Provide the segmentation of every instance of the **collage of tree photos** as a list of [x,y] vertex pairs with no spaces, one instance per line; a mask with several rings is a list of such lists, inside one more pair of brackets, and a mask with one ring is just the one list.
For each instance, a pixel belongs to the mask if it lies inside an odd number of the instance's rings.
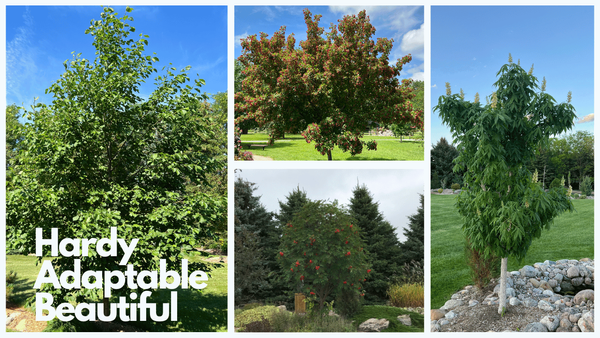
[[326,6],[292,4],[269,6],[221,0],[214,4],[82,6],[3,5],[5,37],[5,132],[4,251],[6,332],[44,337],[47,332],[70,332],[96,336],[113,333],[160,332],[169,336],[199,332],[225,336],[257,332],[293,333],[332,332],[355,334],[389,332],[424,337],[464,332],[594,332],[594,122],[595,32],[593,0],[574,6],[541,3],[527,6],[396,4],[370,6],[335,0]]

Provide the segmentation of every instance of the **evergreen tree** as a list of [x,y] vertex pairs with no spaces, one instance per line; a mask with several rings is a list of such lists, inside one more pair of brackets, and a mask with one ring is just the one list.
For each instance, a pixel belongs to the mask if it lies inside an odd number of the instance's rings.
[[277,248],[279,241],[278,237],[274,235],[277,231],[274,213],[268,211],[260,202],[260,196],[252,195],[256,189],[255,184],[243,179],[238,178],[235,184],[234,212],[235,216],[235,253],[236,257],[235,264],[235,295],[237,303],[257,299],[264,299],[270,292],[271,286],[268,280],[269,273],[278,270],[275,254],[269,248]]
[[379,203],[374,201],[367,187],[357,185],[353,191],[353,197],[351,198],[349,207],[351,216],[355,218],[358,226],[363,230],[363,238],[369,261],[372,270],[364,286],[366,291],[365,296],[366,303],[374,304],[377,303],[384,303],[387,297],[386,292],[392,282],[401,275],[401,266],[402,252],[400,248],[400,244],[394,229],[389,222],[386,221],[379,210]]
[[[431,172],[432,178],[435,172],[439,180],[441,181],[445,180],[446,186],[442,188],[448,188],[453,183],[457,183],[462,184],[462,173],[453,173],[453,169],[454,165],[453,161],[459,154],[458,150],[443,137],[432,147],[431,154]],[[434,183],[437,183],[432,181],[432,188]],[[439,182],[434,186],[438,186]]]
[[423,209],[424,201],[424,196],[420,194],[420,206],[415,214],[409,216],[409,227],[404,229],[404,235],[406,239],[400,246],[403,255],[400,264],[409,264],[411,261],[420,262],[423,267],[424,259],[424,207]]
[[287,223],[291,222],[294,216],[309,200],[305,191],[300,191],[299,186],[295,189],[286,196],[286,201],[284,202],[279,201],[280,212],[277,216],[281,226],[285,226]]

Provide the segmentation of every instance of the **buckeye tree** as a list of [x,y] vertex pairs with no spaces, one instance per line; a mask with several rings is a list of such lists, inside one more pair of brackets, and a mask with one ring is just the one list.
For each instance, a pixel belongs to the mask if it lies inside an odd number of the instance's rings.
[[376,141],[361,141],[362,133],[373,125],[408,124],[422,129],[422,111],[414,108],[412,102],[415,95],[408,79],[399,81],[398,77],[404,65],[411,61],[410,53],[391,66],[389,57],[394,40],[385,38],[372,39],[375,30],[364,10],[357,15],[344,16],[337,25],[332,24],[328,33],[318,25],[321,15],[312,16],[310,10],[304,9],[304,16],[307,27],[307,38],[296,47],[293,33],[286,38],[284,25],[270,38],[264,33],[249,36],[241,41],[242,53],[238,59],[244,71],[245,78],[235,97],[236,124],[252,120],[260,126],[270,129],[270,143],[288,133],[302,133],[307,142],[313,142],[317,150],[331,160],[331,152],[335,146],[354,155],[360,154],[365,146],[370,150],[376,150]]
[[540,89],[536,76],[532,75],[533,67],[527,72],[509,58],[509,63],[502,66],[497,74],[498,78],[494,85],[496,90],[491,96],[489,104],[483,105],[476,100],[472,102],[464,100],[464,95],[451,94],[449,88],[446,96],[441,96],[434,110],[438,112],[444,123],[449,126],[460,153],[455,162],[454,171],[465,170],[463,191],[457,198],[457,208],[464,221],[463,230],[472,247],[486,255],[494,254],[502,258],[500,302],[498,312],[503,315],[506,307],[506,285],[507,257],[512,256],[522,261],[533,239],[540,237],[543,229],[547,229],[555,217],[565,211],[573,211],[573,206],[563,185],[546,191],[538,184],[526,166],[538,147],[547,147],[551,136],[559,134],[571,128],[575,117],[574,107],[570,103],[570,92],[568,102],[557,104],[552,96],[545,92],[545,80]]
[[292,289],[300,290],[308,294],[310,298],[316,298],[321,311],[324,306],[324,302],[330,294],[337,292],[344,292],[357,297],[365,295],[364,283],[369,272],[364,244],[361,238],[361,231],[352,221],[351,217],[335,203],[328,203],[321,201],[308,201],[295,215],[292,221],[285,225],[280,244],[280,251],[277,255],[285,277],[291,284]]
[[[227,201],[222,189],[210,189],[210,178],[225,171],[220,153],[207,150],[208,141],[222,134],[223,123],[215,123],[206,103],[208,96],[200,91],[203,79],[192,84],[186,70],[177,73],[173,67],[157,78],[155,90],[146,98],[140,96],[140,85],[156,71],[154,64],[159,58],[144,51],[149,41],[144,34],[135,39],[130,15],[119,16],[110,8],[104,8],[98,21],[93,19],[86,33],[92,36],[96,54],[93,60],[84,59],[78,54],[66,62],[64,74],[45,91],[53,96],[51,104],[39,104],[25,113],[29,120],[24,126],[16,174],[7,187],[6,198],[7,243],[26,254],[35,252],[35,228],[43,228],[44,238],[51,238],[51,228],[58,228],[60,238],[109,238],[111,227],[117,227],[118,235],[128,243],[135,238],[140,240],[129,261],[136,271],[158,270],[160,257],[166,259],[168,270],[181,271],[181,259],[200,245],[201,240],[215,237],[215,232],[225,228]],[[101,258],[94,249],[89,255],[81,258],[81,270],[108,271],[126,269],[118,263],[122,256]],[[51,289],[55,302],[93,300],[98,296],[95,289]],[[53,257],[58,275],[73,268],[75,257]],[[189,270],[210,270],[210,265],[202,262],[190,262]],[[49,246],[44,246],[44,256],[50,256]],[[124,287],[116,293],[122,294],[129,291]],[[44,289],[50,289],[52,284],[44,284]]]

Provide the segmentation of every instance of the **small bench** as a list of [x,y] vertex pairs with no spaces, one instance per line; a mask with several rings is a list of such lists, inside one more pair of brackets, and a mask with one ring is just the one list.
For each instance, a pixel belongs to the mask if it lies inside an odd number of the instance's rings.
[[263,151],[267,145],[268,146],[267,144],[252,144],[248,146],[251,147],[262,147]]

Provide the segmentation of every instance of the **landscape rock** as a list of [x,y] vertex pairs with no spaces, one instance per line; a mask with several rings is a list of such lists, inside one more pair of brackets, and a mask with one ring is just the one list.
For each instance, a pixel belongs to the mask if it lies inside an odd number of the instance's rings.
[[594,332],[594,310],[592,310],[588,312],[582,315],[582,316],[578,321],[577,325],[581,332]]
[[459,299],[451,299],[447,301],[444,306],[439,309],[447,310],[450,310],[456,307],[463,305],[463,301]]
[[389,321],[386,319],[382,319],[370,318],[364,322],[359,325],[358,330],[358,331],[363,332],[379,332],[389,327]]
[[457,316],[459,315],[455,312],[453,311],[449,311],[451,312],[446,313],[445,318],[449,320],[453,319]]
[[545,311],[552,311],[554,310],[554,306],[549,303],[548,302],[544,300],[540,300],[538,303],[538,308]]
[[543,318],[542,318],[540,322],[541,323],[546,326],[549,332],[554,332],[560,325],[560,321],[558,317],[556,316],[547,316]]
[[499,279],[492,279],[489,285],[482,289],[468,286],[453,294],[440,310],[431,310],[432,331],[449,332],[463,332],[467,331],[496,332],[588,332],[594,330],[594,261],[589,259],[575,260],[547,261],[530,266],[525,266],[518,271],[510,272],[507,285],[507,317],[488,317],[493,313],[497,313]]
[[444,310],[438,309],[432,309],[430,312],[430,319],[433,320],[438,320],[445,317],[446,312]]
[[581,304],[582,301],[587,301],[589,300],[594,301],[594,290],[588,289],[580,291],[576,294],[573,300],[574,304]]
[[410,316],[407,314],[405,315],[401,315],[396,318],[404,325],[407,326],[411,326],[412,323],[411,320]]
[[536,323],[531,323],[526,326],[523,330],[523,332],[548,332],[548,331],[547,327],[543,324],[539,322],[534,322]]

